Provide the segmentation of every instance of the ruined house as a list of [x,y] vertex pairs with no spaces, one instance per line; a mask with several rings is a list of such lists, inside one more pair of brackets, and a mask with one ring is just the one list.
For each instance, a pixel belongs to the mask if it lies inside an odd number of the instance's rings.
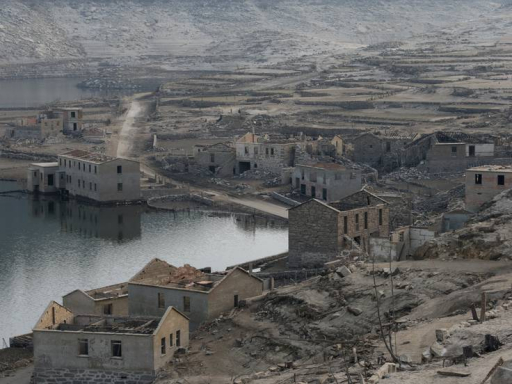
[[83,109],[79,107],[70,107],[68,108],[60,108],[55,110],[54,112],[59,114],[62,116],[63,126],[63,133],[66,134],[78,133],[82,131],[84,127],[83,122]]
[[339,257],[343,250],[355,243],[359,245],[363,250],[369,250],[369,243],[370,237],[389,237],[389,209],[386,201],[364,190],[362,190],[335,202],[328,204],[315,199],[310,200],[289,210],[289,256],[288,263],[290,268],[321,267],[325,263],[333,260]]
[[63,297],[63,306],[75,314],[80,315],[87,315],[124,316],[128,316],[128,287],[127,283],[122,283],[114,285],[86,291],[78,289],[69,293]]
[[349,169],[337,163],[317,163],[313,165],[296,165],[292,178],[293,188],[298,191],[304,196],[320,199],[324,201],[330,202],[339,200],[360,190],[362,185],[361,180],[361,170]]
[[415,135],[389,133],[387,134],[376,134],[368,132],[356,137],[353,141],[353,150],[352,159],[356,162],[366,164],[376,168],[390,171],[401,166],[401,151],[405,146],[414,140]]
[[504,191],[512,188],[512,166],[482,166],[480,167],[476,167],[466,170],[466,192],[465,201],[466,209],[471,212],[477,212],[483,204],[492,200],[497,195]]
[[240,301],[251,297],[260,296],[263,292],[263,281],[240,268],[234,268],[225,275],[206,273],[187,265],[177,268],[160,260],[156,259],[151,262],[139,273],[130,280],[128,285],[129,305],[129,312],[131,316],[161,316],[170,305],[177,308],[190,318],[190,324],[191,330],[195,330],[202,322],[216,318],[223,313],[229,311],[238,306]]
[[412,142],[405,147],[402,152],[402,165],[409,167],[414,167],[419,166],[427,171],[432,173],[445,172],[456,172],[463,171],[469,167],[485,164],[494,161],[495,155],[495,146],[493,140],[488,138],[484,138],[459,132],[435,132],[435,133],[423,136]]
[[427,242],[434,239],[437,234],[434,230],[424,227],[407,226],[398,228],[392,232],[388,238],[382,238],[374,237],[370,238],[370,247],[369,254],[377,260],[380,261],[397,261],[404,260],[410,256],[414,255],[415,251]]
[[276,174],[280,174],[282,169],[294,165],[295,153],[295,142],[291,142],[287,140],[272,140],[267,137],[262,137],[258,136],[253,133],[248,133],[236,141],[236,173],[240,174],[250,170],[261,170],[271,172]]
[[35,384],[43,384],[61,382],[65,383],[69,382],[86,384],[105,383],[131,383],[148,384],[154,381],[158,372],[173,359],[174,353],[178,348],[187,347],[189,343],[189,319],[174,307],[168,307],[161,317],[142,317],[136,318],[115,316],[79,315],[52,301],[33,329],[34,361],[33,380]]
[[231,176],[236,174],[236,156],[234,148],[224,143],[219,143],[211,145],[194,145],[194,158],[198,167],[201,169],[207,170],[215,175],[223,177]]

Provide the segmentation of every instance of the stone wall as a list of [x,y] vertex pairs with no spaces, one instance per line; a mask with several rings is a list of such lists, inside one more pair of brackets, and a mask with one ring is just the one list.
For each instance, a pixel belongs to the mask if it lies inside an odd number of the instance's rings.
[[290,210],[289,211],[289,255],[288,264],[290,268],[294,268],[313,267],[318,266],[322,267],[325,262],[335,258],[339,252],[342,242],[338,229],[338,212],[334,209],[322,203],[312,200]]
[[34,371],[33,378],[33,384],[88,384],[107,383],[124,384],[151,384],[155,379],[155,375],[151,372],[137,372],[123,371],[119,372],[83,369],[79,370],[61,369],[45,369],[39,368]]

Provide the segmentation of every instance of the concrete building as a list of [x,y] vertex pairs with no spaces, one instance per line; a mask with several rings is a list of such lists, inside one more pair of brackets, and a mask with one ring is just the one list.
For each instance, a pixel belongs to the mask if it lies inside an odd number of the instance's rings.
[[110,157],[105,155],[79,150],[75,150],[70,152],[60,155],[58,160],[61,171],[65,171],[66,185],[66,191],[71,195],[80,198],[104,203],[122,201],[136,201],[140,199],[140,164],[134,161],[125,159]]
[[258,136],[253,133],[248,133],[236,141],[236,173],[239,174],[251,170],[261,170],[280,174],[282,169],[294,165],[295,143],[284,140],[272,140]]
[[83,291],[79,289],[72,291],[63,297],[63,306],[72,312],[77,315],[128,316],[128,283],[122,283],[87,291]]
[[389,237],[389,210],[387,202],[363,189],[339,201],[328,204],[315,199],[289,209],[289,256],[288,263],[291,268],[320,267],[325,263],[338,258],[342,252],[350,243],[355,242],[365,250],[369,250],[369,243],[370,237]]
[[83,109],[78,107],[75,108],[60,108],[55,110],[55,113],[61,114],[63,123],[63,132],[66,134],[82,132],[83,128]]
[[366,164],[379,169],[384,169],[388,171],[398,168],[401,164],[401,152],[404,147],[413,141],[416,135],[393,134],[393,133],[379,135],[369,132],[361,135],[354,139],[353,144],[353,152],[352,159],[356,162]]
[[466,195],[465,200],[466,210],[473,212],[478,211],[483,204],[492,200],[497,195],[504,191],[512,188],[512,166],[482,166],[466,170]]
[[32,193],[53,194],[59,193],[60,189],[65,187],[65,178],[63,174],[60,170],[59,163],[57,162],[51,162],[49,163],[32,163],[29,167],[27,173],[27,190]]
[[211,274],[203,272],[187,265],[183,267],[177,268],[160,260],[156,259],[151,262],[138,274],[131,279],[128,284],[129,306],[129,312],[131,316],[161,316],[170,305],[177,308],[189,317],[191,330],[195,330],[202,322],[217,318],[220,314],[229,311],[238,306],[240,300],[261,295],[263,291],[263,281],[240,268],[234,268],[224,275]]
[[223,177],[236,175],[236,156],[234,148],[223,143],[219,143],[207,146],[199,145],[194,146],[194,156],[197,166],[202,169],[206,169],[213,174]]
[[292,178],[293,188],[298,191],[302,195],[318,199],[329,202],[337,201],[360,190],[362,185],[361,170],[349,169],[337,163],[318,163],[314,165],[296,165]]
[[168,307],[162,317],[131,318],[127,317],[109,317],[75,314],[68,309],[52,301],[33,329],[34,359],[34,369],[33,378],[35,384],[68,383],[94,384],[99,383],[126,384],[133,383],[148,384],[153,382],[157,374],[167,363],[171,361],[176,350],[189,345],[189,329],[188,318],[173,307]]
[[495,157],[495,146],[493,140],[457,132],[437,132],[432,134],[423,136],[406,146],[402,152],[402,165],[410,167],[420,166],[431,173],[452,172],[462,171],[470,167],[493,162]]

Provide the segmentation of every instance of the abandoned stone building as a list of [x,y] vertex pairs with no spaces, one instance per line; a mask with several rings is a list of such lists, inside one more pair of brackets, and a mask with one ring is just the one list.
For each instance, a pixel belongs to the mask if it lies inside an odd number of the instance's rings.
[[107,156],[80,150],[75,150],[59,156],[59,165],[61,170],[65,171],[66,183],[66,190],[70,195],[100,202],[129,201],[135,201],[140,199],[140,164],[135,161]]
[[135,318],[115,316],[85,315],[76,314],[55,302],[51,302],[33,329],[34,361],[33,379],[35,384],[42,384],[60,382],[68,382],[88,384],[102,383],[125,384],[134,382],[144,384],[152,383],[161,369],[171,361],[177,349],[189,347],[189,322],[187,317],[175,308],[169,306],[160,317],[143,317]]
[[[78,150],[74,150],[58,156],[58,163],[36,163],[29,167],[27,175],[27,190],[32,192],[68,194],[77,198],[103,203],[136,201],[140,199],[140,164],[135,161],[111,157],[101,154]],[[58,168],[54,165],[58,164]]]
[[206,273],[189,266],[177,268],[160,260],[156,259],[147,265],[128,282],[129,310],[130,316],[161,316],[169,306],[173,306],[189,317],[191,330],[195,330],[202,322],[216,318],[223,313],[229,311],[238,306],[240,301],[251,297],[260,296],[263,292],[263,281],[240,268],[234,268],[224,275]]
[[91,315],[128,316],[128,283],[122,283],[92,290],[84,291],[77,289],[63,296],[63,306],[72,312],[77,315]]
[[371,237],[388,237],[390,229],[389,224],[389,210],[387,202],[365,190],[361,190],[336,202],[328,204],[315,199],[310,200],[289,210],[289,256],[288,263],[290,268],[321,267],[325,263],[340,257],[343,250],[355,243],[365,250],[369,251],[369,241]]
[[262,137],[258,136],[253,133],[248,133],[236,141],[236,173],[239,174],[251,170],[261,170],[280,174],[282,169],[294,165],[295,153],[295,142],[291,142],[287,140],[272,140],[266,137]]
[[397,134],[390,133],[386,134],[376,134],[368,132],[356,137],[353,141],[353,147],[352,160],[359,163],[363,163],[379,169],[383,169],[387,171],[393,170],[401,165],[401,152],[403,148],[414,140],[415,135]]
[[409,167],[414,167],[419,166],[430,173],[463,171],[469,167],[491,163],[495,160],[495,146],[493,140],[489,138],[483,138],[459,132],[437,132],[421,137],[406,146],[402,152],[402,165]]
[[320,136],[313,140],[307,140],[310,138],[301,135],[296,145],[301,149],[307,153],[314,156],[326,156],[334,158],[339,158],[343,157],[344,153],[344,142],[341,136],[337,135],[330,139]]
[[62,116],[63,126],[63,133],[68,134],[76,133],[80,132],[84,129],[83,118],[83,109],[79,107],[72,107],[68,108],[59,108],[54,111]]
[[223,177],[231,176],[236,174],[236,157],[235,148],[223,143],[219,143],[211,145],[194,145],[194,158],[197,165],[200,169],[208,170],[210,172],[215,175]]
[[292,180],[292,185],[294,189],[304,196],[320,199],[327,202],[331,202],[339,200],[360,190],[362,185],[361,170],[349,169],[337,163],[318,163],[313,165],[297,165],[293,173]]
[[492,200],[497,195],[504,191],[512,188],[512,166],[482,166],[480,167],[476,167],[466,170],[466,192],[465,200],[466,210],[473,212],[478,211],[483,204]]

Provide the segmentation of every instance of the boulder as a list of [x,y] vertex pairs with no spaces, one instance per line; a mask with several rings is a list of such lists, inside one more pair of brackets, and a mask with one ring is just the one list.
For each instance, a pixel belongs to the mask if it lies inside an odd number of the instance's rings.
[[450,335],[448,330],[443,328],[444,329],[438,329],[435,331],[436,335],[436,340],[441,343],[445,341],[449,336]]
[[345,266],[342,266],[338,268],[337,267],[336,271],[340,276],[345,277],[346,277],[353,273],[350,270],[350,269]]

